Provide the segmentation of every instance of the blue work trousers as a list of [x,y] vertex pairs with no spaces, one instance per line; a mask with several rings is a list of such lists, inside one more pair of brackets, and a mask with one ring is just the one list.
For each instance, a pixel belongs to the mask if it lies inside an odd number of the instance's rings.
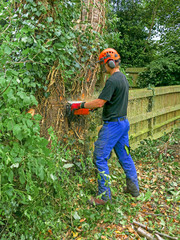
[[94,162],[97,168],[99,174],[98,183],[98,195],[102,194],[102,199],[105,200],[111,199],[111,194],[109,176],[108,160],[110,156],[112,149],[114,149],[116,154],[123,169],[126,175],[126,178],[129,178],[136,185],[138,192],[139,189],[136,169],[134,163],[130,154],[128,151],[129,143],[129,138],[128,133],[130,126],[128,119],[123,119],[119,118],[116,122],[105,122],[98,135],[98,139],[95,143],[94,158]]

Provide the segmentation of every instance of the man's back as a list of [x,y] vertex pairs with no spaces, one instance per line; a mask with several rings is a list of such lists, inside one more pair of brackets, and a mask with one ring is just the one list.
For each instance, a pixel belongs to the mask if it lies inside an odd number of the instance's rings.
[[118,71],[111,75],[107,81],[104,88],[101,93],[99,97],[99,99],[107,100],[103,108],[103,116],[102,116],[104,121],[110,120],[110,119],[124,116],[128,115],[127,114],[128,96],[129,86],[128,82],[126,78],[122,73]]

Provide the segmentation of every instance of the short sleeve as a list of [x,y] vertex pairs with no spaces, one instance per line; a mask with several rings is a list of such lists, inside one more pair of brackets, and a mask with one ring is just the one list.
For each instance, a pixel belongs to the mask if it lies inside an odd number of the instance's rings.
[[110,101],[114,92],[115,88],[113,83],[111,82],[113,81],[108,80],[107,81],[101,93],[98,98],[98,99],[102,99],[108,101]]

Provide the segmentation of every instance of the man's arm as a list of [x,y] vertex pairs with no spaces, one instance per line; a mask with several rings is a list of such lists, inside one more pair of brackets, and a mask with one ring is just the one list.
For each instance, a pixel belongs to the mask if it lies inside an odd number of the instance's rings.
[[89,102],[87,102],[84,104],[84,108],[92,109],[99,108],[103,107],[104,105],[107,101],[102,99],[96,99]]

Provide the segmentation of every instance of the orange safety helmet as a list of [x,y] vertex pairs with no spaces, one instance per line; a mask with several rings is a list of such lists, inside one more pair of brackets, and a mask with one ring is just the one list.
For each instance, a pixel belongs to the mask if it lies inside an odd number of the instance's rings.
[[120,60],[120,56],[116,50],[112,48],[108,48],[104,50],[100,53],[99,57],[99,61],[97,62],[106,64],[107,62],[107,61],[111,60],[115,61]]

